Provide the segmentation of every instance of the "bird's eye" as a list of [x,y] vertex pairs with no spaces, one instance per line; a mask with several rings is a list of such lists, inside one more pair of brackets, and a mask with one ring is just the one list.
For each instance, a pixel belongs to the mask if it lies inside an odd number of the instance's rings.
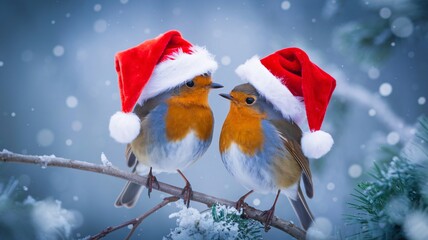
[[186,85],[191,88],[192,86],[193,88],[194,84],[193,80],[186,82]]
[[202,74],[202,76],[207,77],[208,77],[212,74],[209,72],[205,72],[207,73]]
[[252,105],[255,101],[256,100],[252,97],[247,97],[246,100],[245,100],[248,105]]

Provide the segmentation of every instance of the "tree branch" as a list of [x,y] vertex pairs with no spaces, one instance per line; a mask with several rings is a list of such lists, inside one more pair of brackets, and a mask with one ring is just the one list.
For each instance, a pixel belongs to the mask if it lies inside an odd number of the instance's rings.
[[161,208],[168,204],[168,203],[178,201],[179,197],[174,196],[172,197],[163,198],[165,199],[160,203],[142,215],[136,218],[134,218],[117,226],[113,227],[109,227],[105,229],[96,235],[90,237],[89,239],[92,240],[98,240],[104,237],[110,233],[117,230],[132,224],[132,228],[131,230],[125,239],[125,240],[129,240],[132,235],[140,224],[141,224],[143,220]]
[[[146,184],[147,178],[136,174],[126,172],[109,165],[104,166],[82,161],[68,159],[52,156],[42,156],[22,155],[3,150],[0,154],[0,162],[12,162],[32,164],[37,164],[43,167],[50,166],[70,168],[103,174],[112,176],[133,182],[144,186]],[[272,220],[271,226],[283,231],[297,239],[305,239],[306,232],[289,221],[283,220],[275,216]],[[209,207],[216,203],[232,207],[235,207],[235,202],[228,200],[219,198],[202,193],[194,191],[191,200],[205,204]],[[175,196],[181,197],[182,188],[159,182],[159,186],[155,185],[154,184],[153,189]],[[244,212],[247,217],[258,221],[262,223],[264,222],[263,211],[254,208],[244,204]]]

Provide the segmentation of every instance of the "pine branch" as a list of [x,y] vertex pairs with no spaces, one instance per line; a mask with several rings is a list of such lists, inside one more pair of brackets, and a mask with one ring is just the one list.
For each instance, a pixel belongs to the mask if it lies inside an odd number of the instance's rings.
[[[10,152],[3,150],[0,154],[0,162],[14,162],[40,165],[43,167],[52,166],[70,168],[108,175],[130,181],[142,185],[146,185],[147,178],[139,175],[126,172],[109,165],[104,166],[82,161],[68,159],[52,156],[41,156],[23,155]],[[297,239],[305,239],[306,232],[289,221],[274,217],[270,225],[288,234]],[[235,207],[235,202],[198,192],[194,191],[191,200],[197,202],[205,204],[209,207],[215,204],[220,204],[232,207]],[[159,186],[155,185],[154,184],[153,189],[175,196],[179,196],[181,199],[182,188],[159,182]],[[264,223],[263,211],[254,208],[244,204],[243,209],[246,217]]]

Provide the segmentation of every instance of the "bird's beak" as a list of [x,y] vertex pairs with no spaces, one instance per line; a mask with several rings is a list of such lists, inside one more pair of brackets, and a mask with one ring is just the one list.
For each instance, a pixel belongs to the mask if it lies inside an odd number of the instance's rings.
[[221,88],[223,88],[223,86],[217,83],[212,83],[210,86],[210,88],[216,89]]
[[232,100],[232,96],[229,94],[222,93],[218,95],[220,95],[220,96],[229,100]]

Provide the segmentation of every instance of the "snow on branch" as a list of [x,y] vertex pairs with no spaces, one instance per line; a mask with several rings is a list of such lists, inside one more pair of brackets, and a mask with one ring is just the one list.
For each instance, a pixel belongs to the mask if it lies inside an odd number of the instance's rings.
[[[0,162],[11,162],[32,164],[36,164],[45,167],[50,166],[70,168],[108,175],[130,181],[138,184],[145,185],[147,181],[146,177],[131,173],[126,172],[108,164],[104,165],[99,165],[87,162],[62,158],[53,156],[44,156],[22,155],[4,150],[0,152]],[[305,239],[306,232],[289,221],[274,217],[270,225],[288,234],[297,239]],[[205,204],[209,207],[218,204],[234,207],[236,202],[194,191],[191,200],[197,202]],[[155,185],[154,184],[153,189],[175,196],[182,198],[182,188],[171,185],[165,183],[159,182],[159,186]],[[243,208],[246,217],[256,220],[262,223],[264,222],[263,211],[256,209],[245,204]]]

